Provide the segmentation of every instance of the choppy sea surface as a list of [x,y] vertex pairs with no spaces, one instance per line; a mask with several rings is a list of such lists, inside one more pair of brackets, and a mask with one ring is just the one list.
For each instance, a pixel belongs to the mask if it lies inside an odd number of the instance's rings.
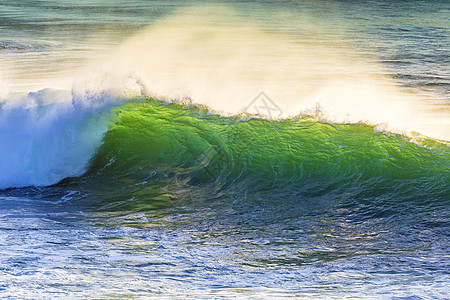
[[450,213],[449,98],[450,4],[445,1],[126,1],[5,1],[0,2],[0,297],[9,299],[88,298],[245,298],[254,299],[289,298],[449,299],[450,295],[449,222]]

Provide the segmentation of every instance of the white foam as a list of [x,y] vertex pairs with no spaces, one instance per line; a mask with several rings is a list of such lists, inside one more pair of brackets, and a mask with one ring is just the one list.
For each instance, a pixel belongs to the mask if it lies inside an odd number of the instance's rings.
[[[6,102],[0,110],[0,188],[49,185],[54,184],[67,177],[82,175],[107,129],[107,120],[110,104],[106,102],[95,107],[87,105],[81,106],[74,106],[71,91],[43,90]],[[76,101],[81,102],[81,98]]]

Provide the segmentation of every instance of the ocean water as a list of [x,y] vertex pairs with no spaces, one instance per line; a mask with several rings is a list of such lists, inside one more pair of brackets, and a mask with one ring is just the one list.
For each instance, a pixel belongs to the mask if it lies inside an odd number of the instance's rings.
[[355,298],[374,299],[448,299],[450,295],[449,225],[450,177],[450,68],[450,3],[443,1],[210,1],[13,1],[5,0],[0,3],[0,297],[9,299],[124,298],[238,298],[261,299],[283,298],[328,299]]

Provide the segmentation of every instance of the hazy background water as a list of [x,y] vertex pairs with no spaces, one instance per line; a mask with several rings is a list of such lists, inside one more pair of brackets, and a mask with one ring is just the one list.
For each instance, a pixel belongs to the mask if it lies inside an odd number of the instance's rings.
[[[91,203],[94,196],[65,184],[55,187],[0,190],[0,296],[8,298],[90,297],[121,298],[145,296],[176,297],[237,297],[260,298],[271,297],[340,298],[344,296],[371,298],[429,299],[449,297],[448,202],[427,203],[409,202],[387,209],[382,199],[373,203],[291,201],[283,205],[271,205],[265,198],[231,194],[197,199],[182,197],[160,208],[143,205],[144,209],[110,208],[101,201]],[[352,45],[352,49],[383,68],[401,89],[419,94],[436,109],[448,113],[450,83],[449,68],[449,27],[450,3],[441,1],[215,1],[235,8],[238,15],[249,20],[267,32],[284,32],[301,42],[318,41],[326,45],[341,39]],[[69,89],[76,74],[98,58],[113,50],[132,35],[183,7],[199,3],[182,1],[4,1],[0,2],[0,97],[50,87]],[[378,207],[381,216],[365,215],[365,209],[374,212]]]
[[[238,13],[268,30],[287,32],[304,40],[312,39],[331,42],[340,37],[351,42],[356,50],[383,64],[394,78],[402,85],[441,94],[448,100],[449,82],[449,24],[448,17],[450,5],[444,1],[262,1],[213,1],[207,3],[226,4],[238,9]],[[52,86],[45,79],[66,78],[88,61],[118,45],[131,35],[182,8],[196,3],[192,1],[129,1],[122,3],[111,1],[6,1],[1,2],[1,30],[0,34],[1,68],[2,80],[9,79],[11,91],[31,91],[38,83],[44,87]],[[310,32],[311,24],[315,24],[317,32]]]

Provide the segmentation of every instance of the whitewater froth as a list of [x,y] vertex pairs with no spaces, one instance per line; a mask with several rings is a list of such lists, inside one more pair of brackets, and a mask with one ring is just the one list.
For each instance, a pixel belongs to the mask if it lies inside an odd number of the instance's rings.
[[81,99],[75,100],[70,91],[45,89],[6,102],[0,109],[0,188],[49,185],[54,184],[67,177],[82,175],[96,149],[101,143],[102,136],[106,132],[110,104],[105,102],[97,107],[76,105],[81,103]]

